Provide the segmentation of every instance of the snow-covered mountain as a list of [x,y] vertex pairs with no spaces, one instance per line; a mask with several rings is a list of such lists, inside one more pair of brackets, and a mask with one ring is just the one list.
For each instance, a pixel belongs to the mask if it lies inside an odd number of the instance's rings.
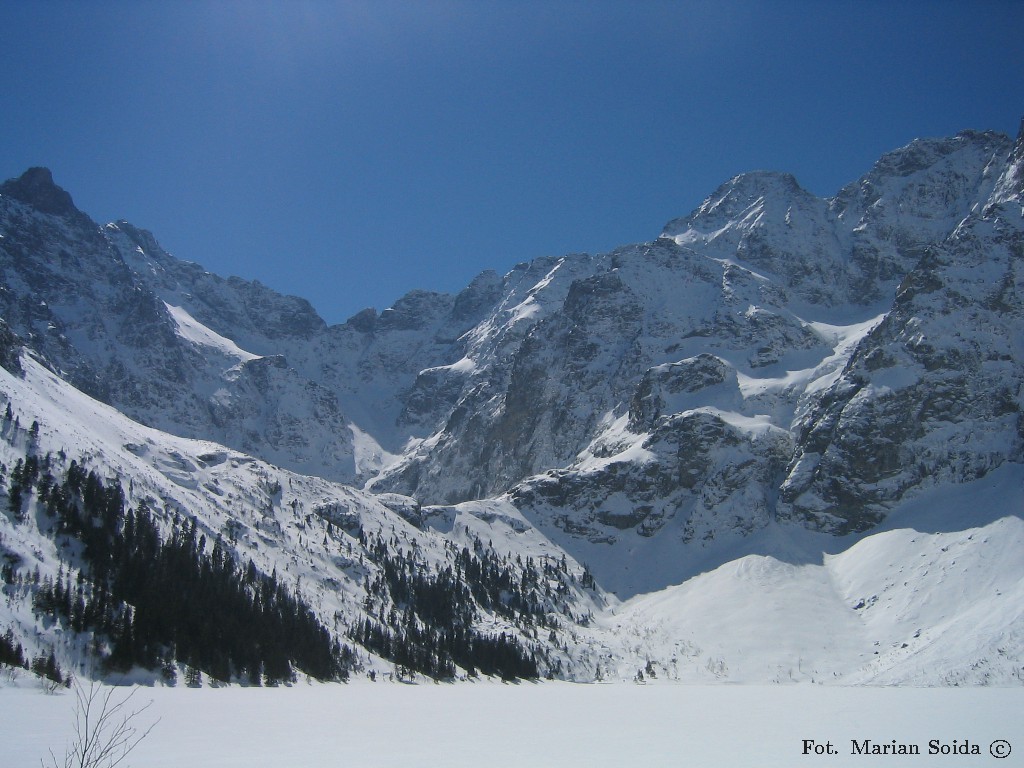
[[[50,454],[55,474],[72,460],[122,484],[128,506],[145,500],[169,530],[175,513],[194,516],[211,541],[219,534],[241,561],[287,577],[336,636],[364,649],[367,669],[396,654],[371,629],[412,637],[432,619],[405,591],[418,571],[436,586],[463,583],[475,630],[513,641],[537,662],[537,673],[573,678],[655,676],[692,680],[956,683],[1019,682],[1024,672],[1024,558],[1019,557],[1024,496],[1024,129],[1018,139],[981,131],[916,141],[881,158],[867,174],[829,199],[816,198],[785,173],[755,172],[735,177],[652,240],[599,255],[574,254],[520,264],[504,277],[485,271],[457,296],[413,291],[382,312],[367,310],[329,327],[305,301],[238,278],[222,278],[164,252],[151,234],[124,222],[98,226],[39,168],[0,186],[0,302],[3,395],[13,408],[1,444],[7,484],[19,459]],[[42,511],[45,493],[9,503],[0,545],[18,572],[76,569]],[[8,614],[18,636],[30,637],[38,622],[25,599]],[[506,585],[491,597],[482,585],[492,564]],[[59,623],[40,635],[49,643],[64,635]]]

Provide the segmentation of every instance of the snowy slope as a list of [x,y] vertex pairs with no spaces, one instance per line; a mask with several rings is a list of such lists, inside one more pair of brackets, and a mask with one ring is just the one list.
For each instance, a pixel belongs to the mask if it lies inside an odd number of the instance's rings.
[[[799,682],[858,684],[963,685],[1022,683],[1024,671],[1024,519],[1010,515],[980,528],[959,532],[930,534],[904,529],[870,535],[843,552],[808,562],[791,562],[751,554],[673,588],[631,599],[607,619],[609,632],[623,647],[617,671],[620,675],[652,665],[658,675],[686,681]],[[1022,499],[1019,472],[1017,509]]]
[[[928,534],[902,528],[864,537],[853,544],[813,533],[791,552],[792,562],[758,554],[742,557],[678,585],[620,603],[614,597],[579,590],[567,605],[554,658],[561,655],[563,672],[572,679],[632,679],[640,669],[661,679],[689,681],[892,683],[936,685],[1019,683],[1024,655],[1024,561],[1018,556],[1024,543],[1024,521],[1010,515],[971,531]],[[419,510],[402,497],[380,496],[281,470],[212,443],[176,438],[137,424],[80,393],[26,356],[23,378],[0,370],[0,388],[21,424],[40,423],[37,438],[8,425],[0,443],[1,459],[8,468],[31,441],[37,453],[75,445],[77,457],[106,474],[130,478],[126,491],[131,501],[147,498],[156,510],[194,514],[209,537],[221,533],[241,558],[252,558],[261,570],[278,572],[311,600],[319,614],[336,628],[359,615],[367,596],[362,584],[376,570],[349,532],[353,518],[366,530],[384,530],[395,537],[395,547],[414,547],[428,563],[443,563],[448,544],[469,545],[478,538],[497,551],[509,551],[523,558],[561,559],[564,553],[508,502],[485,501]],[[7,513],[0,517],[3,551],[19,558],[19,570],[54,576],[60,556],[41,512],[19,524]],[[1005,468],[946,504],[945,517],[953,520],[966,499],[987,494],[1002,506],[990,515],[1017,514],[1024,506],[1024,474]],[[56,626],[40,625],[27,608],[9,601],[0,614],[0,626],[14,626],[35,651],[56,646],[70,667],[81,653]],[[328,536],[322,514],[349,526]],[[515,630],[497,616],[483,621]],[[368,668],[390,669],[367,655]],[[832,547],[837,553],[821,558],[821,547]]]
[[[424,572],[448,565],[451,551],[484,543],[488,551],[538,560],[562,560],[565,554],[525,522],[514,508],[490,505],[421,510],[414,500],[392,494],[376,495],[314,477],[297,475],[211,442],[176,437],[131,421],[112,408],[85,396],[26,354],[20,377],[0,368],[0,397],[12,406],[13,420],[4,424],[0,448],[0,462],[8,472],[27,452],[60,457],[58,464],[74,460],[108,478],[121,479],[129,504],[145,500],[166,526],[175,514],[196,518],[198,530],[212,542],[219,535],[241,563],[251,559],[262,573],[275,572],[308,600],[323,622],[340,636],[369,609],[367,586],[381,570],[357,534],[386,536],[393,551],[410,550]],[[74,567],[74,559],[54,537],[53,523],[33,501],[24,520],[17,520],[5,500],[0,520],[0,550],[24,577],[38,569],[41,577],[55,577],[59,567]],[[32,654],[54,647],[67,665],[85,671],[84,643],[33,616],[26,590],[11,586],[4,591],[19,598],[0,608],[0,626],[13,628]],[[600,596],[571,586],[551,612],[568,626],[593,611]],[[525,632],[524,628],[486,611],[479,621],[489,631]],[[569,651],[554,648],[551,655],[564,657],[560,667],[570,675],[588,675],[577,667]],[[392,669],[368,653],[367,669]],[[579,573],[583,570],[570,560],[567,568]],[[38,424],[37,434],[31,435],[28,424]]]

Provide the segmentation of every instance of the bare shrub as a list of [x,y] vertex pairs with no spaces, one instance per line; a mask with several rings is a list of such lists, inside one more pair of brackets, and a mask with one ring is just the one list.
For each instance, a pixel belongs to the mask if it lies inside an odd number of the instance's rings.
[[115,697],[117,689],[112,687],[105,688],[92,681],[86,689],[76,681],[73,686],[76,698],[74,737],[66,752],[62,763],[50,750],[50,755],[53,768],[113,768],[121,764],[138,745],[151,731],[159,721],[154,722],[144,729],[138,724],[139,717],[151,706],[152,701],[138,708],[131,708],[131,702],[137,689],[133,690],[125,696]]

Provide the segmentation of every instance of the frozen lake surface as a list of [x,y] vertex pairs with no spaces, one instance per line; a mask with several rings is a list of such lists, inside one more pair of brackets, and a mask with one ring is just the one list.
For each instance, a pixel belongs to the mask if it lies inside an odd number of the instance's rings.
[[[1007,768],[1024,764],[1024,688],[879,688],[802,685],[780,686],[691,686],[668,684],[432,684],[409,685],[359,682],[346,685],[300,685],[278,689],[212,688],[139,688],[131,702],[133,707],[153,703],[136,721],[141,727],[160,720],[127,762],[137,768],[292,766],[310,768],[349,766],[437,767],[499,766],[727,766],[872,765],[991,765]],[[51,748],[59,759],[72,736],[75,696],[70,690],[48,696],[37,687],[0,688],[0,739],[3,768],[38,766]],[[888,757],[851,754],[851,740],[919,745],[920,757]],[[978,745],[982,757],[928,754],[931,739],[947,745]],[[989,750],[995,740],[1005,740],[1013,750],[1008,759],[994,760]],[[838,755],[804,754],[806,739],[813,739],[820,750],[830,742]],[[131,689],[116,690],[116,699]]]

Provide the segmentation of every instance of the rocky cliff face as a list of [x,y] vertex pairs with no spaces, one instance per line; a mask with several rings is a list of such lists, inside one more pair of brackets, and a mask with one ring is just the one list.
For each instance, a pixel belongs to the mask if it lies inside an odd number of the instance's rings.
[[[486,325],[490,346],[510,352],[498,365],[483,344],[467,351],[473,368],[454,415],[420,452],[410,454],[382,483],[434,499],[452,500],[507,491],[519,478],[569,464],[597,436],[606,417],[623,415],[674,370],[683,390],[690,376],[709,376],[707,367],[683,362],[711,355],[738,383],[732,386],[727,410],[749,417],[766,416],[797,443],[812,439],[806,413],[836,398],[834,388],[820,386],[809,393],[799,384],[823,364],[832,372],[852,354],[848,329],[892,314],[876,334],[891,328],[905,303],[916,282],[935,279],[927,265],[935,252],[965,238],[964,218],[980,216],[994,190],[1013,174],[1012,141],[995,134],[965,133],[951,139],[918,141],[881,159],[871,172],[830,200],[819,200],[800,188],[791,175],[768,173],[743,174],[722,186],[689,216],[669,223],[660,239],[597,257],[567,257],[528,290],[528,301],[504,301],[505,323],[499,314]],[[989,246],[977,242],[969,247],[984,262]],[[688,408],[715,402],[691,396]],[[796,486],[787,484],[787,500]]]
[[[919,141],[882,158],[870,172],[831,200],[817,200],[784,174],[746,174],[726,183],[689,216],[669,223],[660,239],[601,256],[563,260],[575,270],[557,290],[547,275],[530,290],[532,299],[548,294],[514,342],[498,386],[485,356],[471,357],[477,381],[488,380],[486,407],[464,394],[451,421],[379,483],[428,498],[453,500],[504,492],[535,523],[580,559],[592,563],[603,582],[626,593],[659,586],[646,582],[634,560],[643,560],[652,571],[684,578],[714,559],[768,537],[778,546],[778,526],[793,521],[817,531],[842,534],[867,530],[881,521],[899,501],[937,483],[963,483],[1022,457],[1021,283],[1020,143],[995,134],[967,132],[950,139]],[[491,323],[494,335],[508,334],[507,326]]]
[[[538,527],[615,580],[632,558],[653,558],[682,578],[707,551],[737,546],[791,523],[838,535],[877,525],[897,501],[936,482],[962,483],[1022,457],[1022,196],[1024,139],[969,131],[953,138],[916,141],[883,157],[867,174],[829,199],[816,198],[785,173],[741,174],[721,186],[689,215],[669,222],[657,238],[600,255],[573,254],[519,265],[505,276],[484,272],[457,296],[413,291],[382,312],[368,310],[329,328],[306,302],[245,280],[219,277],[164,253],[151,235],[124,222],[98,227],[38,168],[0,187],[0,313],[10,328],[67,380],[143,422],[183,435],[208,437],[292,469],[414,496],[425,505],[505,495]],[[625,591],[652,586],[636,575],[619,579]]]
[[[795,424],[798,450],[782,488],[785,514],[833,531],[863,530],[880,521],[891,504],[910,490],[941,482],[959,483],[978,478],[1007,461],[1019,462],[1024,455],[1021,340],[1024,336],[1021,307],[1024,233],[1019,185],[1022,137],[1018,140],[1006,164],[988,164],[980,182],[957,176],[961,188],[982,195],[969,205],[927,186],[914,189],[913,201],[926,200],[930,207],[917,205],[912,213],[915,223],[954,218],[968,210],[946,236],[920,247],[921,255],[899,284],[889,314],[859,346],[841,375]],[[920,173],[919,164],[908,160],[910,173]]]
[[12,331],[22,337],[51,367],[80,389],[148,425],[185,436],[210,438],[304,472],[349,480],[357,479],[352,433],[332,391],[307,378],[274,354],[312,338],[325,325],[305,300],[280,295],[256,283],[220,278],[165,253],[150,234],[123,222],[100,227],[75,207],[69,194],[55,185],[46,169],[34,169],[0,187],[0,312]]

